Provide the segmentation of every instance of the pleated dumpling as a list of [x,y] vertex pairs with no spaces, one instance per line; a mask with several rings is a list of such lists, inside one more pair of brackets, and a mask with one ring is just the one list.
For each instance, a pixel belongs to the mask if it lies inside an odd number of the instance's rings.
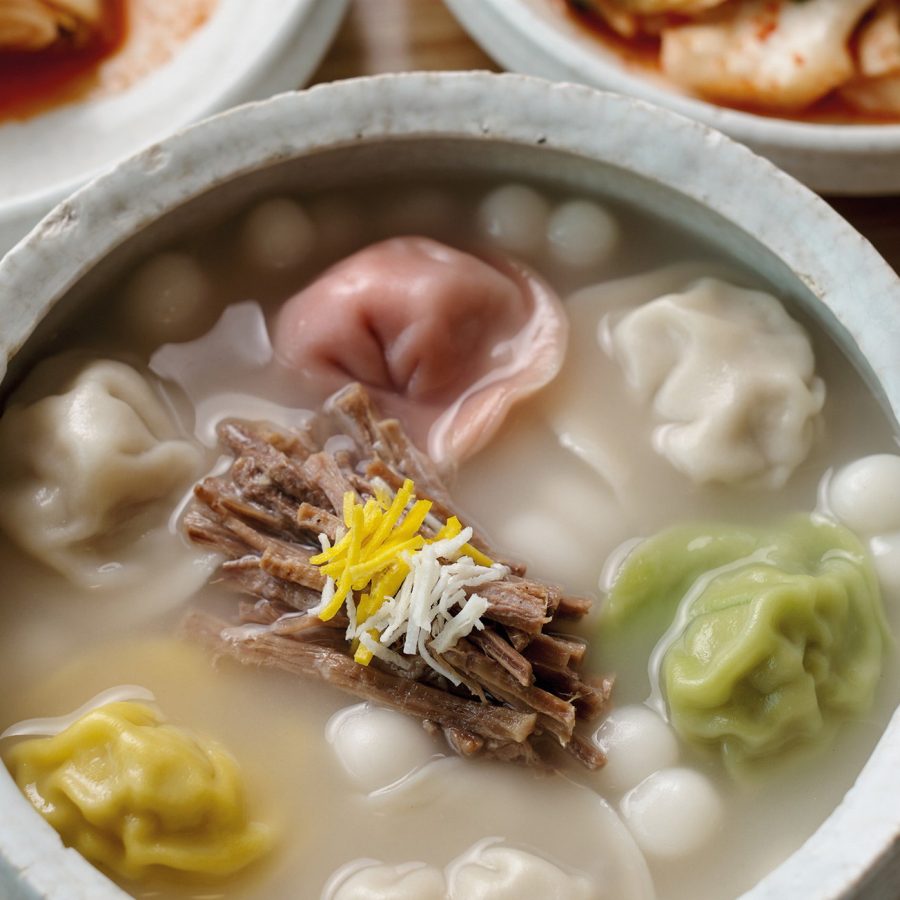
[[443,872],[436,868],[419,862],[400,863],[396,865],[384,864],[373,861],[362,861],[348,867],[332,878],[323,895],[326,900],[443,900],[447,897]]
[[276,325],[274,344],[279,362],[296,372],[306,388],[321,400],[351,381],[364,383],[382,410],[400,419],[416,441],[438,464],[455,463],[481,448],[501,424],[512,405],[547,384],[560,371],[569,331],[560,299],[537,275],[513,260],[499,257],[487,261],[424,237],[400,237],[374,244],[340,262],[284,305]]
[[494,839],[478,843],[449,866],[448,893],[450,900],[516,900],[527,896],[539,897],[543,900],[597,900],[606,893],[585,876],[567,872],[548,860],[522,849],[503,845]]
[[250,820],[242,774],[237,763],[221,744],[165,721],[153,706],[128,701],[107,703],[80,716],[59,734],[19,742],[3,754],[10,773],[38,812],[55,828],[67,846],[75,848],[87,859],[124,878],[134,879],[159,870],[224,877],[242,869],[270,849],[274,837],[268,825]]
[[879,586],[868,554],[850,530],[817,517],[799,516],[772,530],[700,525],[675,527],[640,544],[625,561],[612,586],[605,613],[610,628],[626,623],[664,634],[651,657],[651,670],[666,701],[671,723],[684,738],[721,747],[726,764],[735,766],[770,757],[794,746],[828,737],[842,717],[863,715],[872,701],[889,639]]
[[804,329],[789,316],[777,298],[763,292],[743,289],[714,278],[703,278],[681,292],[661,297],[625,315],[609,329],[609,346],[633,390],[652,407],[657,422],[653,436],[655,449],[695,483],[728,483],[751,482],[773,488],[781,487],[811,450],[825,397],[825,384],[816,375],[812,345]]
[[40,363],[16,394],[0,422],[0,528],[35,557],[86,588],[119,583],[131,573],[140,542],[150,530],[164,526],[179,491],[185,489],[202,467],[200,450],[180,436],[160,398],[136,369],[117,361],[87,359],[76,354],[66,354]]

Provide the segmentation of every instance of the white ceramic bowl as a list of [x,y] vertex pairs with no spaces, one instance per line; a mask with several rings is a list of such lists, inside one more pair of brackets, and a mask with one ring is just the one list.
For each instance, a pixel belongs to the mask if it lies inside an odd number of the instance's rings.
[[[63,203],[0,263],[0,372],[8,385],[19,365],[33,358],[43,337],[133,261],[187,228],[195,228],[276,189],[324,188],[396,174],[458,172],[551,178],[560,185],[602,191],[662,215],[740,257],[818,320],[853,358],[896,422],[900,405],[900,281],[869,244],[815,195],[750,151],[702,125],[632,99],[520,76],[477,73],[391,75],[338,83],[244,107],[200,124],[128,160]],[[865,888],[867,897],[894,897],[900,814],[900,717],[897,713],[847,799],[802,849],[746,895],[747,900],[839,897]],[[122,893],[61,843],[0,768],[0,896],[19,898],[120,897]]]
[[349,0],[219,0],[211,19],[178,50],[169,62],[119,94],[92,101],[69,104],[24,121],[0,123],[0,256],[22,237],[55,204],[104,169],[190,123],[243,102],[260,99],[301,86],[309,79],[333,40]]
[[619,57],[563,12],[559,0],[445,0],[446,5],[483,49],[505,67],[513,71],[559,80],[578,82],[654,102],[716,128],[751,147],[819,192],[846,195],[900,194],[900,124],[870,125],[833,125],[790,121],[721,107],[684,94],[659,79],[625,66]]

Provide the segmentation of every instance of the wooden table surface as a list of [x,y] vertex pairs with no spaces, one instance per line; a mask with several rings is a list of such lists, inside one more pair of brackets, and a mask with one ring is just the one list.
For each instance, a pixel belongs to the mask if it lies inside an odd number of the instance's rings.
[[[351,0],[349,12],[334,44],[314,77],[314,83],[369,74],[418,70],[446,70],[487,69],[498,71],[498,67],[463,30],[440,0]],[[900,273],[900,197],[879,198],[829,198],[829,202],[859,230],[870,239],[896,270]]]

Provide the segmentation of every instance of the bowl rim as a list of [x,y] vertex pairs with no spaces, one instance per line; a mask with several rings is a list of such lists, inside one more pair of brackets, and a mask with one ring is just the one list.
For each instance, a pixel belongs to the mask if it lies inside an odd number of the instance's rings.
[[[549,0],[444,0],[445,5],[483,48],[511,70],[557,79],[577,81],[605,90],[621,93],[657,104],[727,133],[730,137],[772,154],[781,151],[868,156],[900,153],[900,122],[845,124],[798,121],[726,107],[677,90],[660,79],[627,67],[613,51],[574,26],[561,10],[550,8]],[[822,176],[814,187],[832,191]],[[868,185],[863,192],[875,193],[878,185]],[[886,191],[900,191],[898,181]],[[840,193],[855,193],[836,188]]]
[[[863,237],[815,194],[743,146],[697,122],[637,100],[578,85],[554,83],[522,75],[465,72],[383,75],[328,84],[241,107],[193,126],[141,152],[78,191],[48,216],[0,262],[0,381],[9,361],[56,302],[105,256],[165,213],[242,175],[324,150],[404,139],[449,138],[547,148],[613,166],[674,191],[726,219],[780,259],[838,321],[875,371],[896,419],[900,414],[900,362],[895,351],[900,335],[900,279]],[[811,877],[822,897],[840,896],[867,876],[900,834],[900,813],[883,799],[900,793],[900,712],[896,712],[851,792],[807,843],[745,895],[746,900],[807,895]],[[36,878],[46,851],[70,868],[70,856],[44,821],[32,813],[35,841],[24,841],[19,831],[32,809],[0,766],[0,880],[38,897],[63,896],[42,892],[48,880]],[[664,130],[665,152],[640,137]]]

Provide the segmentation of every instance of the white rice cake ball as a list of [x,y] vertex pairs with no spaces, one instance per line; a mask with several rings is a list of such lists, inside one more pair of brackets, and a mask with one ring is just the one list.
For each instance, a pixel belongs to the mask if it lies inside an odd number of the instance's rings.
[[604,787],[616,791],[625,791],[631,789],[656,771],[675,765],[679,753],[677,739],[672,729],[657,713],[645,706],[633,705],[613,710],[594,733],[593,741],[607,755],[607,763],[598,774],[600,782]]
[[481,233],[500,248],[510,253],[526,255],[536,253],[543,249],[546,238],[550,208],[546,199],[532,188],[513,184],[498,188],[491,192],[482,200],[478,213],[478,222]]
[[418,722],[398,712],[362,703],[337,712],[326,725],[326,737],[350,779],[362,790],[370,792],[394,783],[422,766],[437,753],[437,746]]
[[323,896],[328,900],[445,900],[447,895],[443,873],[434,867],[418,862],[404,863],[394,866],[373,862],[368,864],[354,866],[349,874],[333,877]]
[[570,267],[580,269],[597,267],[609,261],[618,245],[620,233],[618,224],[611,214],[598,204],[587,200],[573,200],[559,204],[549,218],[547,236],[552,253],[558,261]]
[[655,772],[626,794],[621,803],[621,812],[638,845],[649,856],[670,860],[687,857],[701,849],[719,829],[723,820],[723,804],[716,790],[708,778],[689,768],[670,768]]
[[161,344],[183,342],[194,338],[205,330],[215,317],[212,286],[200,263],[188,254],[179,252],[164,252],[153,257],[139,268],[126,286],[124,313],[127,318],[126,328],[145,345],[155,347]]
[[827,501],[833,514],[847,527],[861,535],[869,536],[900,531],[900,456],[889,454],[877,454],[854,461],[837,472],[829,485]]
[[593,881],[582,875],[568,873],[549,861],[527,851],[489,842],[480,842],[448,866],[448,900],[522,900],[526,898],[539,898],[543,900],[593,900],[601,896]]
[[259,203],[247,216],[243,224],[240,239],[242,249],[246,259],[260,269],[278,271],[296,268],[308,258],[316,243],[316,230],[310,217],[298,203],[288,198],[276,198]]

